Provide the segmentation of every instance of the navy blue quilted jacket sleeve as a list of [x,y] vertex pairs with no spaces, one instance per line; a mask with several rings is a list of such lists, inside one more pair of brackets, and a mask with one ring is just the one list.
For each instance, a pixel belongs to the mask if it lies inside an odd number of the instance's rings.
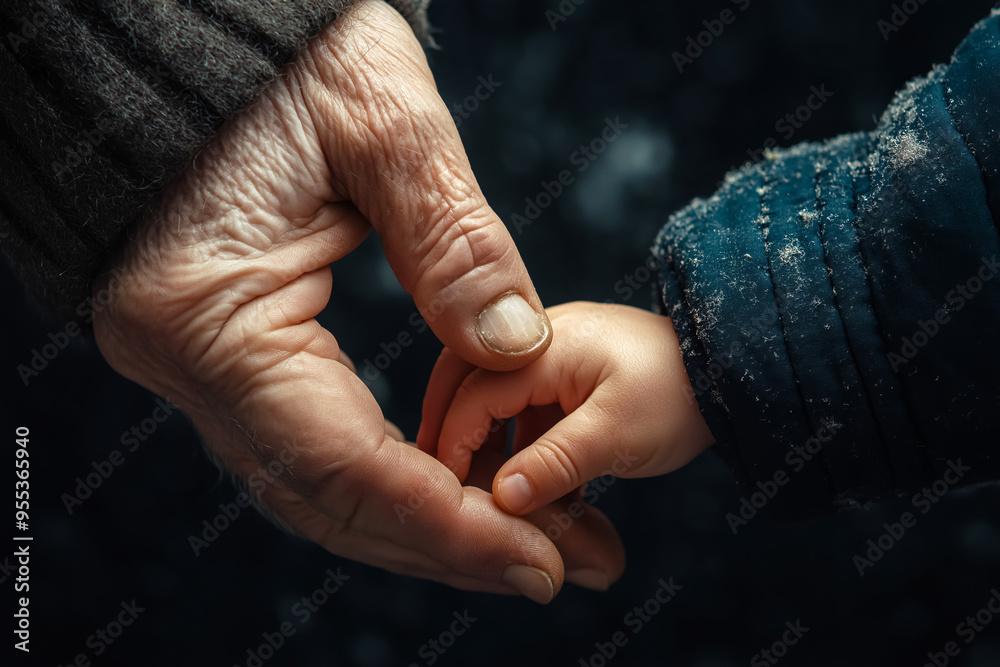
[[973,28],[948,64],[900,90],[874,131],[774,152],[761,164],[730,174],[713,198],[695,201],[671,218],[656,239],[663,312],[674,319],[696,399],[717,440],[717,448],[749,493],[777,478],[785,482],[769,504],[785,515],[802,515],[914,493],[933,483],[951,488],[1000,479],[1000,79],[1000,10]]

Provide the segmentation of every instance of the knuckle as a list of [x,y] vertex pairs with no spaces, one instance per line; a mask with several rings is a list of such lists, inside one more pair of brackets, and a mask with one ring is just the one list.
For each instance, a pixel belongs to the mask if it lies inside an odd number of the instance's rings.
[[537,461],[545,472],[548,478],[557,482],[560,488],[575,488],[581,485],[586,481],[583,477],[573,458],[563,446],[553,441],[542,439],[534,444],[531,448]]
[[438,219],[431,225],[420,253],[421,259],[417,271],[424,288],[436,292],[448,289],[457,283],[464,283],[506,262],[512,250],[506,230],[484,205],[477,210],[465,213],[460,209],[451,209],[438,215]]

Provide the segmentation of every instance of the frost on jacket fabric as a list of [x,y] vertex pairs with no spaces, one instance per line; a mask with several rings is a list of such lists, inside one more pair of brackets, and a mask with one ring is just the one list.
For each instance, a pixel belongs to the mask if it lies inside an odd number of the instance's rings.
[[[0,248],[15,271],[41,301],[67,319],[79,319],[96,273],[125,239],[129,225],[140,219],[147,204],[229,117],[250,102],[306,42],[353,4],[355,0],[290,0],[279,2],[232,0],[112,0],[95,4],[68,0],[5,0],[0,6]],[[428,42],[426,11],[429,0],[390,0],[424,41]]]
[[653,249],[661,261],[661,311],[673,318],[698,403],[718,442],[717,447],[748,494],[767,488],[768,507],[786,515],[799,516],[918,492],[938,481],[936,490],[1000,479],[1000,85],[1000,11],[994,10],[960,45],[948,66],[939,66],[898,93],[874,131],[773,152],[765,162],[730,174],[713,198],[695,201],[669,219]]

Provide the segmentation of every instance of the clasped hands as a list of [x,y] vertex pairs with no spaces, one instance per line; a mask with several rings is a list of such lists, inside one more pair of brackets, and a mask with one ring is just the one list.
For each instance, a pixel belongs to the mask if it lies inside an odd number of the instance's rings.
[[[524,595],[543,604],[555,597],[565,580],[602,590],[622,574],[625,555],[615,530],[603,514],[589,505],[554,542],[544,529],[579,496],[579,491],[504,511],[492,495],[495,474],[506,461],[495,446],[447,466],[436,455],[437,443],[448,407],[473,370],[510,371],[531,365],[551,345],[553,330],[509,233],[482,196],[447,108],[439,96],[421,48],[404,19],[382,0],[363,0],[311,42],[250,107],[231,119],[155,203],[124,251],[94,287],[99,291],[114,277],[122,284],[110,306],[94,320],[95,336],[105,358],[120,373],[175,403],[187,414],[216,459],[243,478],[280,458],[279,483],[268,485],[260,498],[290,528],[335,554],[400,573],[431,579],[464,589]],[[374,227],[395,274],[446,348],[428,393],[419,449],[388,421],[333,335],[314,320],[330,299],[332,280],[329,265],[355,249]],[[561,420],[567,412],[556,395],[547,408],[525,399],[516,437],[525,443]],[[421,508],[402,516],[396,509],[417,493]],[[578,488],[587,479],[565,479]]]

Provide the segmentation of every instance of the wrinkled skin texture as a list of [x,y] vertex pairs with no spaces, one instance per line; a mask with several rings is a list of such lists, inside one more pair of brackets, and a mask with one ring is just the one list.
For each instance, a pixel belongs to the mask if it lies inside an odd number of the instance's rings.
[[[261,499],[290,527],[333,553],[398,572],[475,590],[522,594],[527,587],[503,581],[508,565],[526,565],[544,574],[526,594],[545,603],[576,570],[597,570],[614,582],[625,567],[620,541],[607,519],[591,507],[555,545],[539,527],[570,498],[524,519],[502,512],[489,492],[492,476],[503,460],[485,460],[464,486],[443,464],[411,445],[385,417],[332,334],[314,320],[330,299],[331,264],[356,248],[373,227],[380,234],[390,265],[440,339],[469,362],[496,370],[517,368],[540,356],[550,341],[519,357],[492,353],[475,333],[476,315],[498,295],[517,291],[538,313],[543,310],[510,235],[482,197],[451,117],[439,96],[421,49],[403,18],[381,1],[365,1],[315,39],[249,109],[231,119],[157,203],[111,271],[95,287],[95,294],[110,286],[115,297],[94,321],[100,351],[117,371],[177,404],[191,419],[210,450],[226,466],[245,479],[267,465],[280,466],[279,482],[267,485]],[[416,497],[422,503],[413,513],[398,513]]]

